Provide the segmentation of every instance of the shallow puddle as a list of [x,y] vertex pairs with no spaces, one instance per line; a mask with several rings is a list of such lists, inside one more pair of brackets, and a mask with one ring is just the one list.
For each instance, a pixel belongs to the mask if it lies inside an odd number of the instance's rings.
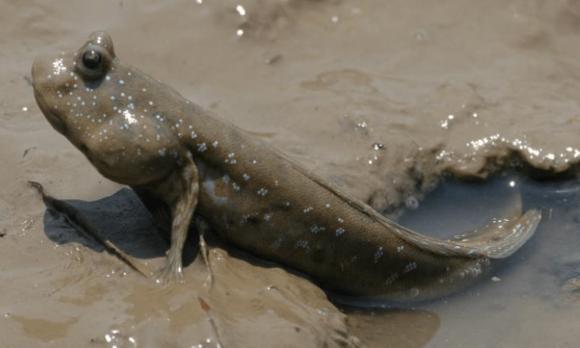
[[401,224],[425,234],[448,238],[483,225],[491,218],[504,216],[514,211],[520,196],[523,209],[537,208],[542,210],[543,218],[534,237],[519,251],[500,265],[492,275],[461,294],[406,309],[385,308],[363,311],[347,310],[352,331],[371,347],[393,346],[398,347],[421,346],[426,343],[427,347],[469,347],[548,346],[569,347],[576,346],[580,337],[575,322],[580,312],[580,250],[580,185],[575,181],[537,181],[512,173],[505,173],[484,182],[463,182],[448,180],[443,183],[413,210],[408,210],[398,219]]

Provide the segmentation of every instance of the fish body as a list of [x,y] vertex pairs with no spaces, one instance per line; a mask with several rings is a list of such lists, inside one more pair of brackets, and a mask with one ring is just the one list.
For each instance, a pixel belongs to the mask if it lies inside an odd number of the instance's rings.
[[321,178],[299,166],[280,152],[256,140],[245,132],[187,100],[170,87],[123,63],[116,57],[111,39],[105,32],[95,32],[78,51],[51,57],[37,57],[32,70],[34,93],[39,106],[52,126],[71,141],[106,178],[131,186],[165,205],[170,213],[172,241],[165,275],[179,275],[181,271],[181,249],[194,214],[206,220],[220,238],[258,256],[284,264],[309,275],[327,289],[343,294],[377,298],[398,302],[427,300],[453,293],[475,282],[488,272],[496,261],[510,256],[531,237],[542,216],[533,210],[460,241],[444,241],[421,235],[400,226]]

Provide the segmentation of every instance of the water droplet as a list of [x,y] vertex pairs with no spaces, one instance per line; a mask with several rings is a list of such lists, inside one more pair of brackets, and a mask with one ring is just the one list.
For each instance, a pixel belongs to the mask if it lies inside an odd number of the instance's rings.
[[240,16],[244,16],[246,15],[246,11],[244,7],[241,5],[237,5],[236,8],[236,10]]
[[366,121],[362,121],[362,122],[357,123],[357,127],[360,128],[365,129],[369,126],[368,125]]
[[419,206],[419,202],[417,198],[413,196],[409,196],[405,201],[405,206],[409,209],[414,210],[418,208]]

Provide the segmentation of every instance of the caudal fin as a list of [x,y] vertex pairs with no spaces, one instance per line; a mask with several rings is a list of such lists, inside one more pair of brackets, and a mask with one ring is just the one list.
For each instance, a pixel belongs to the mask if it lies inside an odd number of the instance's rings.
[[386,219],[381,219],[383,223],[389,226],[391,231],[396,234],[402,239],[413,244],[419,248],[430,252],[450,256],[457,256],[474,258],[485,257],[493,259],[498,259],[505,258],[511,255],[516,251],[527,241],[532,237],[541,219],[541,212],[538,210],[529,210],[525,214],[512,218],[507,218],[493,221],[484,227],[460,236],[461,240],[442,240],[423,235],[403,227],[393,222]]
[[522,215],[516,217],[494,220],[484,227],[476,230],[473,233],[461,235],[454,243],[469,249],[478,254],[494,259],[506,258],[510,256],[515,252],[532,237],[541,219],[541,211],[533,209],[528,211]]

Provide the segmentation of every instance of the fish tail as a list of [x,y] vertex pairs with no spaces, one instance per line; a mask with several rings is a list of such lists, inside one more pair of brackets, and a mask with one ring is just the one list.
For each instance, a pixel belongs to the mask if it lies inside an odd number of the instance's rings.
[[389,226],[390,231],[403,240],[414,245],[421,250],[451,257],[456,256],[476,259],[480,258],[497,259],[507,258],[515,252],[532,237],[541,219],[541,214],[539,210],[532,209],[523,214],[518,214],[509,218],[494,219],[486,226],[456,237],[452,240],[443,240],[420,234],[385,219],[384,224]]
[[470,233],[456,237],[455,243],[470,250],[469,253],[475,253],[493,259],[501,259],[509,257],[514,253],[533,236],[541,220],[541,210],[532,209],[519,216],[508,218],[492,220],[489,224]]

